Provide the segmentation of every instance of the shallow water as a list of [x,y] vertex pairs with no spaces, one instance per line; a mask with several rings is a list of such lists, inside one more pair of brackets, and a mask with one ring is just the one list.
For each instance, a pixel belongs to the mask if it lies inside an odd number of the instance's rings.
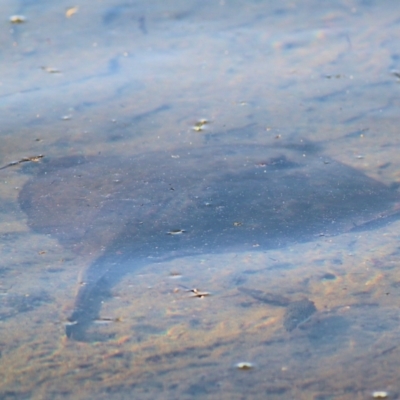
[[[94,259],[81,280],[74,311],[66,328],[67,336],[86,341],[83,326],[98,318],[105,292],[127,273],[132,273],[148,264],[196,254],[214,254],[257,250],[264,251],[317,239],[321,236],[331,236],[350,231],[370,229],[370,224],[380,224],[399,219],[399,212],[396,208],[400,197],[396,191],[338,162],[315,154],[314,146],[260,146],[238,144],[234,146],[185,147],[169,152],[149,152],[129,158],[83,157],[62,158],[41,163],[36,173],[24,186],[19,195],[20,208],[28,215],[28,226],[40,233],[52,235],[81,254],[90,254]],[[301,320],[302,316],[292,315],[288,319]],[[288,310],[297,311],[289,305]]]
[[[278,143],[314,143],[325,158],[336,160],[389,187],[399,182],[398,95],[399,90],[397,41],[399,3],[391,1],[272,2],[243,2],[167,1],[148,7],[144,1],[105,1],[97,3],[82,0],[73,13],[70,3],[2,1],[2,15],[23,14],[27,22],[1,26],[2,52],[0,99],[1,165],[42,154],[49,160],[75,156],[100,156],[122,159],[160,150],[173,152],[176,148],[250,144],[270,146]],[[29,178],[31,166],[14,165],[2,170],[0,222],[2,262],[0,281],[1,330],[0,389],[3,398],[182,398],[263,398],[366,399],[379,390],[387,391],[390,398],[398,398],[399,277],[398,270],[398,222],[371,225],[371,230],[349,232],[304,243],[290,243],[282,249],[199,254],[149,265],[115,284],[101,311],[100,319],[90,328],[94,340],[85,343],[65,339],[65,324],[73,309],[78,277],[97,255],[60,245],[55,236],[31,232],[26,216],[17,203],[20,191]],[[284,330],[285,307],[268,304],[242,293],[238,286],[283,296],[293,302],[306,298],[315,303],[317,311],[290,333]],[[254,367],[246,371],[235,367],[238,362],[250,362]]]

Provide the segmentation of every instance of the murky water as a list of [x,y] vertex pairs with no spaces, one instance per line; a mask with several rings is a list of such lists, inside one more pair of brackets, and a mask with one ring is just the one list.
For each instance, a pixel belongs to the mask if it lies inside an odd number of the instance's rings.
[[[370,180],[395,190],[400,179],[398,152],[399,55],[397,48],[400,5],[394,1],[267,2],[253,1],[173,1],[157,2],[104,0],[96,3],[84,1],[75,4],[60,2],[2,1],[2,16],[22,15],[27,19],[21,23],[4,23],[0,29],[1,49],[0,109],[1,165],[44,154],[42,161],[94,156],[120,160],[134,159],[151,151],[173,152],[180,148],[300,145],[317,147],[318,158],[342,163]],[[368,230],[345,230],[339,236],[321,236],[306,243],[292,239],[284,248],[231,250],[216,254],[208,252],[148,264],[116,282],[107,294],[98,319],[87,329],[91,339],[84,342],[65,338],[65,326],[72,312],[81,277],[98,254],[87,242],[74,246],[61,245],[55,232],[33,232],[26,215],[20,208],[18,198],[36,165],[31,160],[0,170],[0,223],[2,264],[0,270],[0,392],[2,398],[73,399],[105,398],[176,399],[203,398],[372,399],[375,391],[385,391],[392,400],[400,396],[398,380],[400,277],[398,270],[398,222],[380,219],[377,211]],[[251,363],[251,368],[237,368],[240,362]]]

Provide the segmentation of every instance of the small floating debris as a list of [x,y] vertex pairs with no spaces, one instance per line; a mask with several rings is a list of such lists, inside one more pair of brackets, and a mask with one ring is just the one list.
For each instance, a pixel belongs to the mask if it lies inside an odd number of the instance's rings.
[[239,221],[236,221],[232,224],[236,227],[239,227],[243,225],[243,223]]
[[55,74],[57,73],[61,73],[61,71],[55,68],[51,67],[42,66],[42,67],[40,68],[46,72]]
[[63,120],[71,120],[72,116],[70,115],[65,115],[60,118]]
[[254,365],[252,363],[248,362],[240,362],[236,364],[235,363],[235,367],[240,370],[250,370],[254,368]]
[[203,298],[211,295],[210,294],[209,292],[203,292],[195,288],[193,289],[188,290],[193,293],[193,296],[191,297]]
[[[94,323],[98,325],[102,325],[107,324],[122,322],[122,321],[121,317],[118,317],[114,318],[100,318],[93,320]],[[75,321],[66,321],[64,324],[67,330],[69,327],[73,327],[73,326],[78,324],[78,321],[74,320]]]
[[171,230],[166,233],[169,235],[180,235],[186,232],[186,230],[182,229],[178,229],[174,230]]
[[[194,294],[190,297],[203,298],[211,295],[211,293],[210,292],[200,291],[199,289],[195,288],[191,289],[186,287],[182,285],[178,285],[184,288],[187,292],[190,292]],[[174,290],[174,292],[178,292],[178,290]]]
[[384,399],[388,398],[389,394],[388,392],[384,391],[375,391],[372,393],[372,397],[378,399]]
[[209,121],[205,119],[200,119],[200,120],[196,122],[192,129],[197,132],[200,132],[205,128],[203,127],[209,123]]
[[120,317],[115,317],[117,318],[99,318],[94,320],[93,322],[96,324],[101,325],[115,323],[120,322],[122,321]]
[[335,74],[337,75],[325,75],[325,78],[330,79],[334,78],[339,79],[344,76],[340,74]]
[[13,166],[20,164],[24,162],[37,162],[41,160],[44,156],[45,155],[39,155],[35,156],[27,157],[21,159],[17,161],[10,162],[10,163],[2,167],[0,167],[0,170]]
[[9,17],[9,21],[14,24],[17,24],[26,22],[26,17],[22,15],[13,15]]
[[78,7],[76,6],[72,7],[71,7],[67,9],[65,14],[67,18],[69,18],[78,12]]

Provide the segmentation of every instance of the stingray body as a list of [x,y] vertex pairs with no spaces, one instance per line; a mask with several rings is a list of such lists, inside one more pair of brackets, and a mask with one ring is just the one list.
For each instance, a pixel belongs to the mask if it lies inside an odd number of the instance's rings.
[[80,247],[81,251],[97,254],[97,259],[88,267],[75,302],[75,310],[67,327],[67,335],[78,339],[84,336],[85,329],[98,314],[104,293],[111,281],[148,263],[189,255],[276,248],[299,242],[314,240],[321,235],[336,235],[361,226],[366,223],[395,214],[394,208],[399,196],[394,190],[352,168],[330,159],[306,151],[288,147],[246,145],[186,148],[171,151],[150,152],[125,158],[99,156],[87,157],[68,157],[44,162],[20,192],[19,200],[21,207],[27,214],[29,227],[38,232],[53,235],[66,245]]

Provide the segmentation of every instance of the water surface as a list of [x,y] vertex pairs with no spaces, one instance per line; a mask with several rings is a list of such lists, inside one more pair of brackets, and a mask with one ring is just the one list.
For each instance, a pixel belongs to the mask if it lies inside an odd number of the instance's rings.
[[[2,1],[3,17],[24,14],[26,22],[19,24],[4,23],[1,28],[1,165],[43,153],[45,160],[100,157],[127,165],[137,157],[160,151],[176,156],[175,149],[227,146],[274,146],[311,143],[319,149],[314,156],[333,161],[393,193],[399,180],[398,101],[398,3],[393,1],[266,2],[167,1],[148,6],[146,2],[109,0],[96,3],[82,0],[73,13],[69,2]],[[80,280],[102,250],[85,240],[67,245],[56,232],[35,231],[17,200],[36,165],[14,165],[1,171],[0,249],[2,253],[1,282],[1,392],[3,398],[132,398],[264,398],[368,399],[375,390],[386,390],[391,398],[398,398],[398,307],[399,303],[398,248],[398,222],[372,223],[369,230],[344,229],[354,221],[344,219],[339,235],[328,235],[304,242],[291,239],[282,247],[267,249],[235,247],[219,252],[204,252],[153,262],[114,283],[102,307],[99,320],[89,328],[93,340],[81,342],[65,338],[65,325],[72,313]],[[266,303],[239,291],[240,286],[289,299],[292,303],[305,298],[314,303],[318,312],[288,333],[283,326],[288,307]],[[372,209],[372,220],[396,206],[391,199],[382,209]],[[109,248],[109,238],[99,233],[95,242]],[[252,362],[253,368],[247,371],[235,368],[238,362]],[[81,218],[71,213],[70,221],[85,224],[88,213]],[[169,229],[188,229],[180,225]]]

